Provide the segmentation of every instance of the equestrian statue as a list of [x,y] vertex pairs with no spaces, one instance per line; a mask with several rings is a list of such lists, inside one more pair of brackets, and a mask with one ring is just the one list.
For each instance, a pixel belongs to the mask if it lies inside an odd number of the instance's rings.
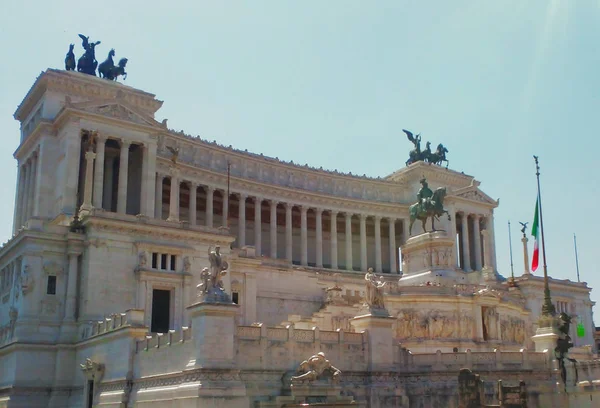
[[407,136],[408,140],[414,145],[414,149],[409,152],[409,158],[406,162],[407,166],[418,161],[423,161],[431,164],[442,165],[443,162],[446,162],[446,168],[448,168],[449,162],[446,157],[446,153],[448,153],[448,149],[444,145],[440,143],[435,152],[431,152],[431,142],[426,142],[426,147],[422,152],[420,147],[421,139],[420,133],[414,136],[413,133],[407,130],[403,129],[403,131]]
[[122,75],[125,80],[128,74],[125,71],[125,67],[128,61],[128,58],[123,58],[119,61],[118,66],[115,66],[113,59],[115,55],[115,50],[111,49],[106,60],[99,65],[98,69],[99,77],[111,80],[116,80],[118,76]]
[[89,36],[84,36],[83,34],[79,34],[79,36],[82,40],[82,46],[85,52],[79,59],[77,65],[77,71],[90,75],[96,75],[95,71],[98,63],[95,57],[95,47],[101,43],[100,41],[94,42],[89,43]]
[[431,218],[431,222],[432,232],[436,230],[434,224],[434,219],[439,217],[444,214],[448,214],[448,218],[450,221],[450,216],[447,210],[444,209],[443,202],[446,195],[446,188],[441,187],[436,189],[435,192],[430,189],[425,178],[419,180],[422,186],[417,195],[418,202],[409,207],[410,220],[409,229],[409,235],[411,234],[413,224],[416,220],[420,220],[422,223],[423,232],[427,232],[426,227],[426,222],[428,218]]

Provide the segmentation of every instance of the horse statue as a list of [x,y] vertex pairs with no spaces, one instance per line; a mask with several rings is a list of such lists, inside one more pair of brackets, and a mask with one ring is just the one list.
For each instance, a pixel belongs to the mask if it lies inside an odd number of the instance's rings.
[[128,59],[127,58],[123,58],[119,60],[118,65],[110,69],[110,70],[105,78],[110,80],[114,80],[116,81],[118,76],[123,76],[124,81],[127,77],[127,73],[125,72],[125,68],[128,61]]
[[448,168],[449,162],[446,158],[446,153],[448,153],[448,149],[445,147],[440,143],[437,147],[436,151],[430,154],[428,161],[431,163],[433,163],[441,166],[442,162],[446,162],[446,168]]
[[107,78],[110,73],[111,70],[115,67],[114,63],[113,58],[115,55],[115,50],[111,49],[108,54],[107,59],[103,62],[99,64],[98,69],[98,73],[101,78]]
[[426,147],[421,153],[421,159],[422,161],[431,163],[432,161],[432,157],[431,144],[428,140],[428,142],[426,142]]
[[421,202],[415,203],[409,207],[410,220],[409,229],[409,236],[411,233],[413,224],[418,218],[422,223],[423,231],[427,232],[426,227],[426,220],[431,217],[432,225],[432,232],[435,231],[434,219],[444,214],[448,214],[448,219],[451,219],[448,211],[444,209],[443,202],[446,195],[446,188],[442,187],[438,187],[431,197],[426,198]]
[[74,48],[74,44],[70,44],[68,53],[66,54],[65,61],[65,70],[70,71],[74,71],[76,66],[75,57],[73,50]]
[[407,135],[408,139],[412,142],[415,147],[415,149],[409,152],[409,158],[406,162],[407,166],[415,162],[423,160],[423,155],[421,151],[420,146],[421,139],[420,134],[413,136],[413,133],[407,130],[403,129],[403,132]]
[[86,52],[79,59],[77,63],[77,71],[91,75],[97,75],[95,73],[98,63],[95,57],[95,46],[99,45],[101,42],[99,41],[92,43],[89,42],[89,37],[79,34],[79,36],[82,40],[82,46]]

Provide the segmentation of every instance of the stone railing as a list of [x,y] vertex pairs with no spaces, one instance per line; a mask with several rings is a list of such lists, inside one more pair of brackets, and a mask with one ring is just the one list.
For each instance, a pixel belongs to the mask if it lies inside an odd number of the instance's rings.
[[90,338],[109,333],[124,327],[144,327],[144,310],[138,309],[130,309],[124,313],[112,314],[101,320],[95,321],[90,321],[87,327],[81,332],[81,340],[86,340]]
[[497,370],[526,369],[547,369],[549,366],[547,354],[542,352],[531,352],[525,349],[518,352],[505,352],[497,350],[493,352],[472,352],[468,349],[466,352],[444,353],[438,350],[436,353],[415,353],[402,349],[400,353],[405,355],[400,357],[402,368],[411,371],[456,371],[462,368],[468,368],[476,370]]
[[136,343],[136,353],[143,351],[149,351],[184,343],[191,340],[191,330],[185,326],[178,330],[170,330],[166,333],[154,333],[147,335],[144,340],[138,341]]
[[316,327],[311,330],[297,329],[292,325],[284,327],[270,327],[259,323],[251,326],[237,326],[236,331],[236,343],[238,359],[238,366],[245,368],[254,368],[267,367],[286,370],[296,368],[301,361],[320,351],[324,351],[330,360],[342,365],[341,369],[360,369],[367,361],[365,344],[366,338],[362,333],[351,333],[340,330],[334,331],[324,331]]

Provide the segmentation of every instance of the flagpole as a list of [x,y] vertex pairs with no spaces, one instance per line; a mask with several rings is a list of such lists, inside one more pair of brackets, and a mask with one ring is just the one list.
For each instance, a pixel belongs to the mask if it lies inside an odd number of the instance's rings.
[[541,236],[542,244],[543,260],[544,282],[544,303],[542,307],[542,315],[549,316],[555,316],[555,308],[552,303],[550,291],[547,271],[546,252],[545,247],[544,230],[543,223],[542,202],[541,197],[540,176],[538,160],[538,156],[533,155],[536,166],[536,171],[538,194],[539,216],[540,220]]
[[511,227],[510,219],[508,222],[509,247],[510,251],[510,256],[511,276],[513,283],[514,281],[514,276],[513,257],[512,245],[511,234],[511,230],[510,225]]
[[575,256],[576,264],[577,278],[578,282],[580,282],[580,278],[578,260],[578,256],[577,245],[576,236],[577,235],[573,234],[574,240],[574,244]]

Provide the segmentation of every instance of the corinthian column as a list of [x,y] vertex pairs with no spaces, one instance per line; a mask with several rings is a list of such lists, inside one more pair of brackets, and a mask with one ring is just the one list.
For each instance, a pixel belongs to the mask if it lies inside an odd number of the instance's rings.
[[163,203],[163,183],[164,177],[162,174],[156,173],[155,178],[155,219],[162,219],[163,215],[162,216],[163,207],[162,209]]
[[206,226],[212,228],[213,226],[213,212],[214,192],[214,188],[210,186],[207,186],[206,191]]
[[85,172],[84,193],[84,197],[83,202],[80,208],[80,216],[88,215],[92,208],[93,178],[94,160],[96,155],[93,151],[89,151],[85,153],[86,165]]
[[463,262],[462,269],[466,272],[471,272],[470,251],[470,247],[468,225],[468,216],[464,211],[461,215],[461,226],[462,248],[462,256]]
[[337,230],[337,211],[330,211],[330,233],[331,239],[330,237],[331,251],[331,269],[338,269],[338,253]]
[[189,185],[189,224],[193,226],[197,225],[197,213],[196,215],[197,207],[197,189],[198,185],[194,182],[190,182]]
[[366,225],[366,220],[367,216],[364,214],[360,214],[360,245],[361,267],[361,271],[366,272],[368,267],[367,252],[367,248]]
[[475,215],[473,218],[473,236],[474,240],[475,262],[475,270],[482,270],[482,256],[481,245],[480,222],[480,215]]
[[174,167],[171,171],[170,201],[169,208],[169,215],[166,221],[179,222],[179,204],[180,182],[178,178],[178,171]]
[[376,216],[374,220],[375,224],[375,256],[376,272],[382,273],[382,257],[381,234],[381,217]]
[[286,227],[285,231],[286,237],[286,258],[290,264],[293,260],[292,245],[293,234],[292,227],[292,211],[293,205],[289,203],[286,203]]
[[262,254],[262,224],[261,215],[262,197],[255,197],[255,206],[254,219],[255,217],[254,226],[254,240],[255,250],[256,256],[260,257]]
[[277,208],[278,202],[272,199],[270,202],[270,257],[273,259],[277,259]]
[[345,213],[345,229],[346,259],[346,270],[351,271],[353,270],[353,266],[352,243],[352,213]]
[[307,238],[307,213],[308,209],[306,206],[302,206],[301,209],[301,266],[308,266],[308,256],[307,249],[308,251]]
[[523,243],[524,263],[524,275],[530,275],[529,265],[528,246],[527,248],[528,239],[527,237],[524,233],[521,242]]
[[103,198],[104,169],[105,152],[105,148],[106,138],[98,135],[96,139],[96,156],[94,172],[93,207],[100,209],[102,208]]
[[324,210],[318,208],[316,211],[316,267],[321,268],[323,267],[323,247],[322,224],[322,211]]
[[390,273],[397,273],[398,269],[397,264],[397,255],[398,251],[396,246],[395,227],[395,219],[389,217],[389,241],[390,263]]
[[246,211],[245,204],[247,195],[241,193],[239,194],[238,215],[238,247],[241,248],[246,245],[245,239],[246,227]]
[[127,203],[128,183],[128,166],[129,152],[130,142],[124,140],[121,142],[120,159],[119,170],[118,189],[117,208],[117,212],[121,214],[126,214]]

